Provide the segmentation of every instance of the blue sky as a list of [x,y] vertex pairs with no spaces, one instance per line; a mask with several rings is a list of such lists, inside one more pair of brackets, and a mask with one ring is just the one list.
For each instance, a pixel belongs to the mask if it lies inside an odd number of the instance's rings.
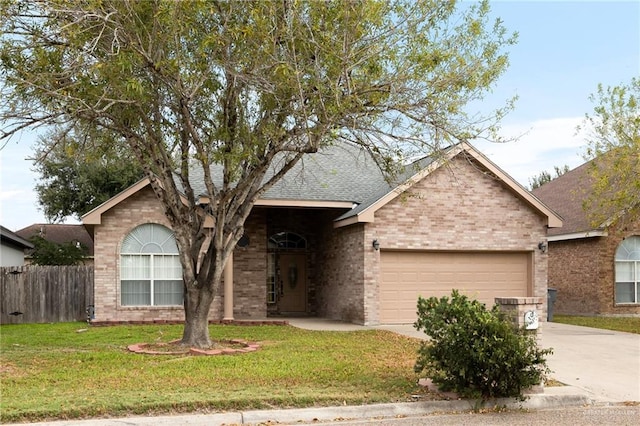
[[[494,92],[478,107],[487,111],[513,95],[519,96],[516,108],[503,122],[503,135],[520,137],[518,141],[502,145],[480,142],[473,143],[493,161],[523,185],[527,185],[529,178],[543,170],[552,171],[554,166],[568,165],[572,168],[582,163],[585,144],[584,135],[576,135],[575,130],[585,115],[594,108],[587,98],[601,82],[604,86],[624,84],[640,74],[640,1],[518,1],[492,1],[493,15],[502,18],[506,27],[519,33],[519,43],[510,49],[510,67],[500,80]],[[12,140],[0,153],[0,224],[14,231],[35,223],[45,223],[44,215],[38,210],[36,194],[32,191],[38,177],[31,172],[32,163],[24,159],[30,156],[34,135],[26,133],[19,139]]]

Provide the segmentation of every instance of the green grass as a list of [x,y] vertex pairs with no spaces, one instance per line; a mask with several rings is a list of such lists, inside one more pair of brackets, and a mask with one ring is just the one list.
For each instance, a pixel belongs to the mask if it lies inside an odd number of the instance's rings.
[[582,326],[605,329],[640,334],[640,317],[594,317],[578,316],[554,315],[553,322]]
[[419,391],[413,367],[420,341],[385,331],[329,332],[306,331],[287,326],[211,326],[211,338],[222,340],[235,338],[261,342],[262,347],[256,352],[238,355],[201,357],[164,355],[154,356],[129,353],[125,346],[135,343],[173,340],[181,336],[182,327],[168,325],[89,327],[83,323],[5,325],[0,327],[0,421],[9,422],[111,416],[134,414],[209,411],[405,401]]

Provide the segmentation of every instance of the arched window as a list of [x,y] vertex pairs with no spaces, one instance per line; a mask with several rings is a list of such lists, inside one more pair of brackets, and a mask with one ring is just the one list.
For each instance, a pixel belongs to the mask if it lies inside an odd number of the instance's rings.
[[622,241],[616,250],[615,261],[615,303],[639,303],[640,299],[640,237],[636,236],[632,236]]
[[178,254],[178,250],[174,235],[168,228],[157,224],[144,224],[135,228],[124,239],[121,250],[121,306],[154,306],[183,305],[183,293],[182,270]]
[[301,236],[297,234],[290,232],[281,232],[273,235],[269,238],[268,245],[269,249],[306,249],[306,240]]

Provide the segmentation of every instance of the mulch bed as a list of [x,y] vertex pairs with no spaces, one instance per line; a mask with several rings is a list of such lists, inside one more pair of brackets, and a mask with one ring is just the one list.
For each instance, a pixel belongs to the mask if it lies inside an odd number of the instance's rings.
[[139,343],[130,345],[126,348],[132,352],[140,354],[153,355],[190,355],[203,356],[226,355],[231,355],[248,353],[257,351],[260,346],[258,343],[237,339],[229,340],[215,341],[213,347],[209,349],[202,349],[183,346],[179,344],[181,340],[176,340],[166,343],[162,342],[152,343]]

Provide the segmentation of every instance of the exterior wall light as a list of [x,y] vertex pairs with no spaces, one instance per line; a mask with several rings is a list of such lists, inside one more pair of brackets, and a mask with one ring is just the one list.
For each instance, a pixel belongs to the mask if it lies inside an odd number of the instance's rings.
[[380,249],[380,244],[378,240],[376,239],[374,239],[372,243],[372,245],[374,249],[375,251],[376,249],[376,251]]
[[542,253],[546,253],[547,251],[548,246],[546,242],[540,242],[538,245],[538,247],[541,251]]

